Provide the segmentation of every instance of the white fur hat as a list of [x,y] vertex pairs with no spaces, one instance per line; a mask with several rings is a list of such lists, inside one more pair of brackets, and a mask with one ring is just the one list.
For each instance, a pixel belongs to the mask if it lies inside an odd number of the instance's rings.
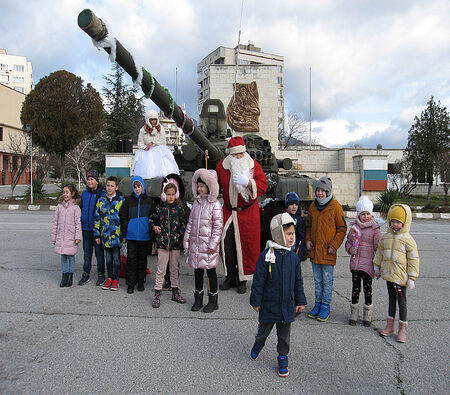
[[145,115],[145,124],[146,122],[147,126],[152,127],[150,123],[150,119],[157,119],[157,125],[159,125],[159,117],[157,111],[153,110],[149,110]]
[[373,215],[373,210],[374,206],[373,202],[366,196],[364,195],[360,197],[360,198],[356,204],[356,209],[358,217],[361,212],[368,212]]

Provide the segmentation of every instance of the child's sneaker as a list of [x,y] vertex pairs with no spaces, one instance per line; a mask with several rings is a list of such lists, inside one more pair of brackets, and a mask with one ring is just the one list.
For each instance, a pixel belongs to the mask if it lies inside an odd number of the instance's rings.
[[178,303],[182,304],[186,303],[186,300],[182,297],[178,288],[172,288],[172,301],[176,301]]
[[330,304],[326,303],[327,302],[322,302],[321,308],[318,317],[317,315],[317,320],[323,322],[327,321],[329,317],[330,313]]
[[161,290],[155,290],[154,298],[152,303],[152,307],[155,308],[159,308],[160,306]]
[[83,272],[82,277],[77,284],[81,286],[86,284],[88,281],[89,283],[90,277],[89,273]]
[[119,288],[119,281],[116,279],[115,278],[112,282],[112,286],[111,284],[110,289],[112,291],[117,291]]
[[100,286],[104,285],[105,281],[105,277],[104,273],[100,272],[98,274],[98,278],[96,284],[96,286]]
[[110,288],[112,284],[112,280],[111,278],[107,278],[107,279],[103,285],[102,288],[103,290],[107,290],[110,289]]
[[288,357],[284,355],[279,355],[278,358],[278,363],[279,369],[278,373],[280,377],[286,377],[289,375],[288,364]]
[[307,315],[308,318],[316,319],[319,314],[321,307],[321,302],[316,301],[314,306],[313,308]]
[[255,342],[251,350],[251,354],[250,355],[253,360],[257,359],[261,350],[262,350],[263,346],[260,345]]

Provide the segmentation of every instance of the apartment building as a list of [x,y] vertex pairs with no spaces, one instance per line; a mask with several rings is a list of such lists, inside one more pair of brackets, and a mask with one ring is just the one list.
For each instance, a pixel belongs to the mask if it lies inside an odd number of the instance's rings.
[[7,54],[6,49],[0,49],[0,83],[27,95],[31,90],[33,85],[32,76],[32,66],[25,56],[11,55]]
[[[264,52],[250,42],[246,45],[241,45],[231,48],[220,46],[200,61],[197,66],[197,81],[199,85],[198,94],[198,114],[200,114],[202,106],[206,99],[221,99],[226,109],[234,93],[234,83],[249,83],[256,80],[259,97],[259,104],[260,114],[259,121],[261,137],[269,140],[273,149],[278,149],[278,134],[284,130],[284,57]],[[241,135],[238,131],[233,135]]]

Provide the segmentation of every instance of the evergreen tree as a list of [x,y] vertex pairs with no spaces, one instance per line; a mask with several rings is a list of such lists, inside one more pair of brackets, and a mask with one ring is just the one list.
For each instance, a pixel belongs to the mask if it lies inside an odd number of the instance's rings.
[[103,92],[106,99],[106,131],[107,129],[106,137],[102,143],[102,148],[107,152],[115,152],[117,139],[126,139],[131,138],[136,143],[139,130],[144,121],[144,107],[142,99],[136,98],[137,90],[124,83],[123,78],[124,72],[116,62],[112,67],[113,73],[103,77],[107,85],[103,88]]
[[64,172],[65,154],[86,138],[95,136],[103,129],[105,117],[102,101],[98,92],[89,84],[84,87],[81,79],[68,71],[59,70],[41,79],[36,86],[26,97],[21,110],[21,121],[25,131],[33,135],[33,143],[43,148],[47,153],[60,155],[63,179],[65,175]]
[[414,177],[420,181],[426,181],[428,184],[428,200],[430,200],[431,194],[431,190],[434,180],[434,176],[437,172],[438,166],[437,159],[444,153],[449,151],[450,147],[449,124],[449,114],[446,108],[441,106],[439,100],[436,104],[433,95],[427,104],[426,109],[421,113],[420,117],[415,116],[415,123],[410,127],[407,147],[405,151],[406,158]]

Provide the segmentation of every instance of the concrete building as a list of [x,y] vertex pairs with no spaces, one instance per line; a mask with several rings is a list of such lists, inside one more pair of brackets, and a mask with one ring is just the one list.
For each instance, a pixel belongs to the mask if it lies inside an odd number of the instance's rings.
[[[20,113],[25,95],[5,85],[0,84],[0,173],[1,171],[0,182],[1,185],[9,185],[13,176],[11,171],[16,165],[20,165],[20,155],[28,149],[28,138],[22,129],[22,125],[20,119]],[[26,169],[18,181],[18,184],[24,184],[29,183],[29,169]]]
[[8,86],[22,93],[27,94],[31,91],[33,85],[32,76],[32,66],[25,56],[8,55],[5,49],[0,49],[0,83]]
[[[259,120],[260,130],[259,135],[263,138],[269,140],[273,149],[278,148],[278,133],[284,130],[283,120],[284,116],[284,60],[283,56],[262,52],[261,49],[250,43],[246,45],[241,45],[234,48],[219,47],[197,64],[197,81],[200,86],[198,90],[198,114],[200,114],[204,101],[209,98],[221,100],[226,108],[233,96],[233,89],[235,81],[239,83],[248,83],[256,81],[259,95],[259,103],[260,115]],[[234,135],[243,135],[235,131]]]

